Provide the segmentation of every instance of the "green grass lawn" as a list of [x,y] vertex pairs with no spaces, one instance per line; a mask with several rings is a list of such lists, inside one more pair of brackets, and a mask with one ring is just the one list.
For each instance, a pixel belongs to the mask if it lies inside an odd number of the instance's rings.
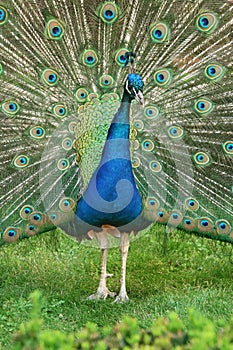
[[[91,248],[84,244],[80,245],[57,231],[0,248],[0,349],[9,350],[11,338],[21,323],[28,320],[31,306],[28,295],[37,288],[44,294],[42,313],[44,321],[44,328],[58,329],[67,332],[75,332],[79,330],[89,321],[96,322],[99,326],[113,325],[127,315],[138,318],[141,326],[146,327],[150,325],[152,319],[162,316],[166,316],[169,311],[176,311],[187,325],[187,312],[189,308],[195,308],[213,320],[223,319],[228,321],[233,314],[232,300],[233,290],[232,276],[233,266],[231,259],[232,246],[185,234],[179,231],[175,231],[169,235],[164,253],[164,227],[156,226],[150,231],[131,243],[128,260],[127,277],[127,286],[130,302],[126,304],[113,304],[111,298],[104,301],[88,301],[87,296],[96,291],[99,279],[101,256],[100,251],[95,248]],[[118,292],[120,285],[121,258],[118,248],[112,248],[109,253],[108,266],[108,272],[115,275],[108,280],[109,289]]]

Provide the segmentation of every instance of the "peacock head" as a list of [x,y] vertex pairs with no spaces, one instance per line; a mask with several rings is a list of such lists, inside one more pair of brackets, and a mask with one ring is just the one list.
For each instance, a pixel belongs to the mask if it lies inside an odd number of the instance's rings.
[[144,105],[143,90],[144,83],[143,83],[142,79],[139,74],[133,73],[132,73],[128,75],[128,76],[125,83],[125,89],[132,99],[136,99],[140,104]]

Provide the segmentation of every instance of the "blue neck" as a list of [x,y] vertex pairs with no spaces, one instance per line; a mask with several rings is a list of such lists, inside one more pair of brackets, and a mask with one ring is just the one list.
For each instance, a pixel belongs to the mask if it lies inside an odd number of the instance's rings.
[[130,141],[129,143],[130,125],[129,118],[130,112],[130,108],[132,99],[128,93],[124,91],[120,107],[119,108],[113,119],[108,132],[107,139],[104,149],[102,154],[101,163],[107,162],[107,159],[120,158],[126,158],[130,159]]
[[124,92],[121,104],[113,119],[109,129],[107,139],[103,151],[101,160],[99,165],[89,182],[88,187],[85,192],[82,199],[78,202],[76,214],[78,218],[92,225],[99,227],[105,224],[109,224],[118,227],[126,225],[134,221],[140,214],[142,210],[142,205],[141,198],[136,185],[132,170],[132,166],[130,156],[130,143],[129,139],[130,129],[129,117],[130,113],[130,107],[132,99],[126,90]]

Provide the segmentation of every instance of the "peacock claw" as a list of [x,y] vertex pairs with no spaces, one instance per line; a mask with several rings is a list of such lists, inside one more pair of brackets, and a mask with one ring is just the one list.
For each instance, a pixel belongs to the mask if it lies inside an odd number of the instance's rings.
[[106,288],[102,290],[98,290],[97,293],[93,294],[88,297],[89,300],[102,300],[100,299],[107,300],[105,299],[109,296],[113,298],[114,296],[115,298],[116,293],[109,291],[108,288]]
[[115,298],[114,303],[124,303],[129,301],[129,298],[127,294],[125,293],[126,294],[121,294],[121,293]]

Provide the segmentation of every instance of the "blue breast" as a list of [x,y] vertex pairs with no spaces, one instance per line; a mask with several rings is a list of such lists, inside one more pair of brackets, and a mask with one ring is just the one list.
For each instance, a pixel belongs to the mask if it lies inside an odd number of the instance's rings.
[[76,213],[78,218],[92,225],[99,227],[105,224],[113,225],[117,227],[125,225],[131,222],[139,216],[142,210],[142,204],[140,195],[136,186],[132,170],[132,166],[130,158],[130,154],[129,131],[130,127],[128,123],[122,123],[112,122],[103,152],[101,162],[93,175],[85,192],[82,199],[78,203]]

